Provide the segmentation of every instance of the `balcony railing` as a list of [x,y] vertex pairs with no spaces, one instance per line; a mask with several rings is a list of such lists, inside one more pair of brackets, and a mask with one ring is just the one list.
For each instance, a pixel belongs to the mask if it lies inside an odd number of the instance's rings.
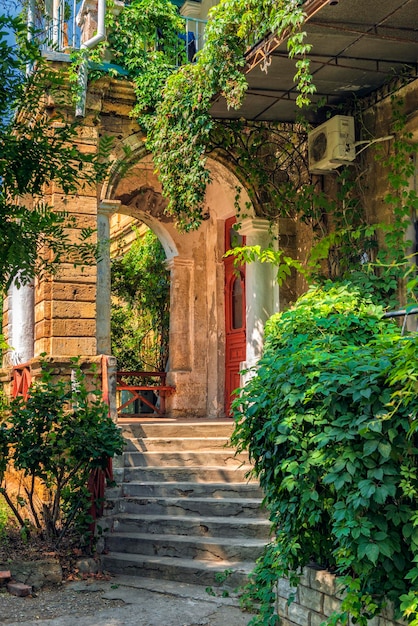
[[[81,47],[82,43],[90,39],[94,34],[97,27],[97,0],[70,0],[49,0],[45,5],[44,14],[29,18],[29,25],[35,27],[43,50],[52,53],[68,53]],[[184,17],[184,30],[179,33],[179,42],[178,65],[188,62],[192,62],[203,46],[206,20],[189,17]],[[116,0],[113,8],[107,10],[120,11],[123,7],[123,2]],[[158,46],[158,34],[156,31],[156,38],[152,45]],[[144,42],[147,47],[150,42]]]

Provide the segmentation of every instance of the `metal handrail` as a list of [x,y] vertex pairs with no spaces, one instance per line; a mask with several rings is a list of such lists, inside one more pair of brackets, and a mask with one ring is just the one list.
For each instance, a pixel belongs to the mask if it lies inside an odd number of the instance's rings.
[[[400,317],[404,317],[401,333],[403,335],[406,329],[406,326],[409,316],[418,315],[418,307],[414,307],[410,308],[409,308],[392,311],[386,312],[382,317],[386,319],[390,319]],[[417,320],[417,332],[418,330],[418,318]]]

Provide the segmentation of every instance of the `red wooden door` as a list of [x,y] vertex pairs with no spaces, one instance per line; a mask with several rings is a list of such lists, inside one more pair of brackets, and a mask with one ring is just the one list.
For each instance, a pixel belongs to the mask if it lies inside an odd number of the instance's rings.
[[[245,294],[245,268],[234,268],[234,257],[228,257],[224,259],[225,271],[225,327],[226,331],[225,350],[225,414],[230,416],[230,407],[233,396],[233,391],[240,385],[240,363],[246,360],[246,317]],[[225,223],[225,251],[237,246],[245,244],[244,238],[233,229],[235,218],[229,218]]]

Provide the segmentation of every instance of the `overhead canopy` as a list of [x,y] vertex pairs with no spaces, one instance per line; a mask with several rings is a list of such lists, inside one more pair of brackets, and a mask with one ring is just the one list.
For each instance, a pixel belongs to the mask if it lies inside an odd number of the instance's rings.
[[[307,33],[306,41],[312,45],[310,57],[313,80],[317,90],[312,99],[313,104],[325,102],[325,107],[305,113],[312,122],[322,121],[326,107],[334,107],[354,96],[361,98],[375,91],[396,77],[404,77],[407,82],[418,76],[418,0],[306,0],[305,9],[308,19],[304,26]],[[217,97],[210,112],[216,118],[244,118],[249,120],[293,122],[301,112],[296,105],[297,90],[293,80],[295,73],[295,61],[288,58],[286,39],[280,39],[272,33],[248,52],[246,70],[249,87],[242,107],[238,110],[228,109],[224,97]]]

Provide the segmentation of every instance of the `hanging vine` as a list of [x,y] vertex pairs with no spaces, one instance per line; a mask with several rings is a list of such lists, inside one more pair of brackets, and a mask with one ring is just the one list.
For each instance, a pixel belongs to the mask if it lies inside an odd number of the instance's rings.
[[136,88],[137,102],[133,113],[147,134],[147,147],[152,152],[164,193],[169,200],[167,211],[175,217],[180,228],[184,230],[196,229],[201,224],[204,198],[210,174],[206,166],[207,150],[210,145],[212,132],[217,126],[210,114],[212,99],[219,94],[226,99],[228,107],[239,109],[245,94],[247,84],[243,69],[245,65],[245,53],[252,44],[271,32],[289,33],[288,42],[289,57],[295,58],[296,78],[299,90],[297,105],[302,106],[309,104],[309,97],[314,91],[306,55],[311,46],[304,42],[303,24],[305,17],[301,0],[288,1],[284,0],[223,0],[211,10],[205,32],[205,44],[193,64],[181,65],[182,55],[178,34],[182,29],[181,20],[169,0],[134,0],[116,20],[111,20],[110,44],[116,59],[128,69]]
[[[203,203],[210,176],[206,161],[209,155],[226,160],[246,187],[257,213],[273,221],[284,216],[296,217],[312,229],[314,246],[305,272],[320,281],[323,277],[354,279],[366,291],[376,292],[379,301],[392,305],[398,297],[399,280],[407,285],[406,275],[412,271],[407,259],[406,226],[416,199],[407,187],[411,168],[411,149],[403,132],[405,122],[400,102],[394,116],[396,137],[389,155],[383,161],[391,188],[384,201],[393,207],[394,223],[371,225],[365,210],[362,194],[363,172],[358,168],[342,168],[337,177],[334,198],[313,184],[306,165],[306,129],[302,126],[212,120],[210,109],[214,96],[222,95],[230,108],[240,108],[248,84],[244,73],[246,50],[269,33],[288,34],[288,55],[295,59],[299,106],[306,106],[314,90],[307,57],[310,47],[304,40],[303,24],[305,19],[302,0],[292,2],[267,0],[223,0],[211,10],[205,32],[205,44],[193,64],[187,63],[185,47],[178,34],[183,30],[182,18],[169,0],[133,0],[116,19],[110,18],[110,46],[116,61],[128,69],[135,86],[137,100],[133,113],[146,133],[146,144],[153,156],[164,194],[168,199],[167,212],[174,216],[180,229],[189,230],[198,228],[203,218]],[[257,257],[257,250],[243,251],[241,261]],[[281,277],[289,274],[283,270],[283,253],[278,262]],[[238,189],[236,206],[240,205],[240,193]]]

